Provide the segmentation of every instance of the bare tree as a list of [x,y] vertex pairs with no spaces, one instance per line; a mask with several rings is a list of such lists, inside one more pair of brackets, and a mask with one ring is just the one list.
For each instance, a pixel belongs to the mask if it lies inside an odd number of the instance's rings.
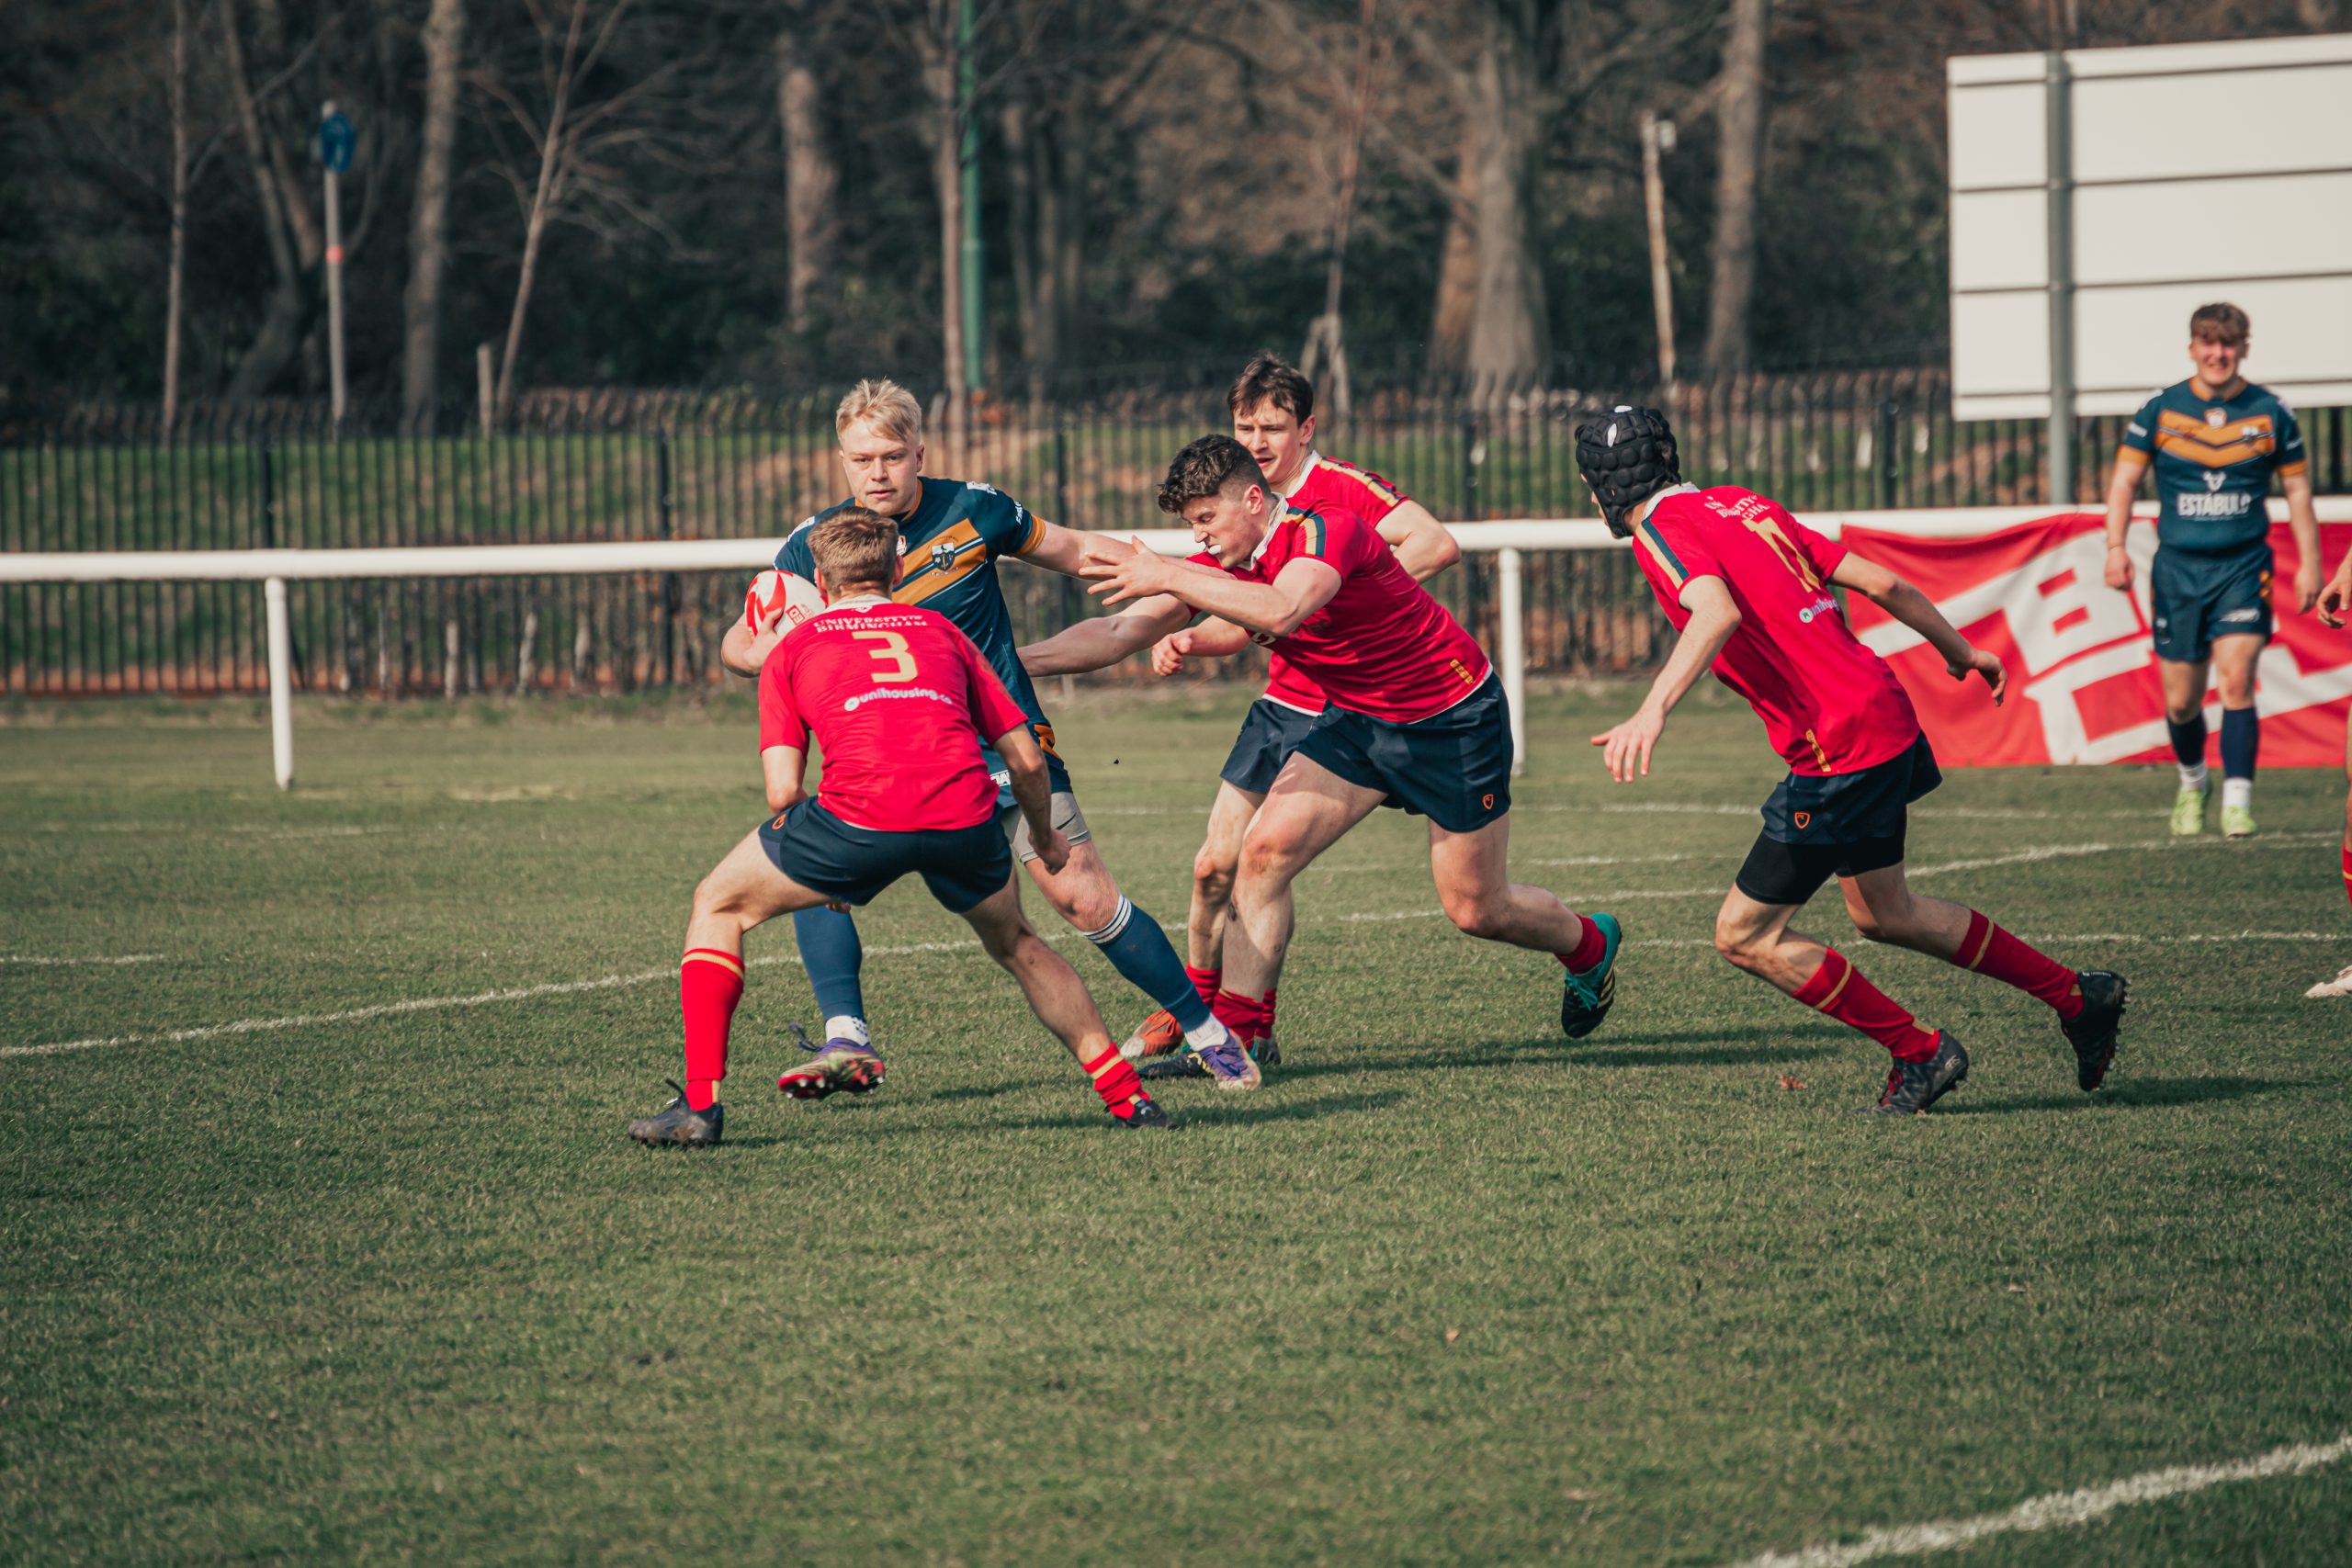
[[[605,63],[633,0],[614,0],[589,33],[596,0],[526,0],[534,25],[539,110],[495,63],[484,62],[472,75],[481,93],[505,111],[502,121],[520,131],[529,150],[527,160],[501,156],[492,166],[513,189],[525,223],[519,271],[493,394],[493,419],[503,423],[511,412],[521,343],[548,230],[559,220],[574,223],[613,240],[626,228],[651,231],[676,243],[675,232],[644,195],[645,183],[629,179],[615,161],[632,153],[683,170],[694,162],[664,142],[660,126],[684,118],[660,112],[651,102],[708,62],[696,54],[650,50],[659,64],[597,98],[582,98],[582,88]],[[629,117],[646,109],[639,124]]]
[[426,72],[426,91],[420,158],[412,209],[408,278],[403,297],[402,411],[404,426],[413,433],[429,428],[437,394],[437,359],[442,285],[447,256],[447,235],[464,20],[463,0],[432,0],[423,37]]
[[1715,114],[1720,132],[1706,367],[1713,373],[1736,373],[1747,368],[1750,345],[1748,321],[1755,267],[1757,212],[1761,158],[1766,41],[1770,0],[1731,0],[1730,28]]
[[778,117],[783,146],[786,184],[787,326],[796,334],[808,331],[816,303],[835,266],[840,226],[835,209],[841,175],[825,137],[817,73],[807,28],[787,25],[778,29],[775,42]]
[[187,207],[189,175],[187,118],[188,18],[186,0],[174,0],[169,94],[172,145],[170,177],[170,224],[166,314],[161,418],[164,432],[168,435],[176,425],[184,310]]
[[[322,238],[310,213],[304,193],[295,185],[277,139],[265,129],[261,112],[268,89],[256,89],[248,71],[236,0],[220,0],[220,30],[226,74],[272,264],[274,283],[261,328],[239,363],[226,391],[231,400],[250,400],[266,392],[299,353],[312,309],[309,277],[323,256]],[[276,79],[281,85],[291,73],[291,67]]]

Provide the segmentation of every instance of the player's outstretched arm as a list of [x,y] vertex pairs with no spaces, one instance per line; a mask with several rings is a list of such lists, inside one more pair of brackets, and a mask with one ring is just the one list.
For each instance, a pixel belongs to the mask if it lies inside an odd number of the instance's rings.
[[1604,748],[1604,762],[1614,780],[1623,783],[1648,773],[1650,756],[1662,734],[1668,716],[1720,653],[1742,621],[1741,614],[1721,578],[1707,574],[1686,581],[1678,599],[1691,613],[1668,659],[1635,715],[1607,731],[1590,738],[1592,744]]
[[1397,503],[1377,525],[1377,532],[1391,547],[1398,561],[1417,581],[1426,581],[1457,562],[1462,553],[1459,544],[1426,507],[1409,499]]
[[780,813],[806,797],[804,784],[806,754],[801,749],[781,745],[764,748],[761,753],[767,805],[771,811]]
[[2105,580],[2108,587],[2120,591],[2131,589],[2134,572],[2124,543],[2141,478],[2148,466],[2149,458],[2128,447],[2118,455],[2106,497],[2105,536],[2107,544]]
[[1048,873],[1059,873],[1068,862],[1069,843],[1051,823],[1050,778],[1041,749],[1025,723],[993,738],[990,742],[1006,763],[1008,784],[1029,827],[1033,844]]
[[1055,636],[1017,649],[1023,667],[1032,676],[1078,673],[1105,668],[1151,647],[1158,639],[1182,627],[1192,613],[1173,597],[1162,595],[1143,600],[1119,614],[1078,622]]
[[2281,486],[2288,504],[2290,532],[2296,543],[2299,559],[2294,583],[2299,613],[2307,612],[2317,603],[2322,585],[2324,567],[2318,522],[2312,498],[2312,487],[2308,470],[2281,478]]
[[1915,587],[1885,569],[1849,550],[1832,574],[1833,582],[1860,593],[1901,623],[1921,635],[1945,660],[1948,675],[1964,681],[1972,672],[1983,676],[1997,706],[2004,701],[2007,672],[1996,656],[1976,649],[1954,628],[1931,600]]
[[1080,531],[1041,521],[1041,535],[1037,545],[1016,558],[1032,564],[1069,576],[1080,576],[1087,553],[1090,536]]
[[1339,570],[1321,559],[1302,557],[1285,563],[1272,583],[1248,582],[1215,568],[1158,557],[1133,539],[1125,545],[1098,539],[1091,542],[1083,574],[1094,582],[1089,592],[1112,604],[1170,594],[1193,608],[1253,631],[1277,637],[1288,636],[1336,595],[1343,581]]
[[1181,672],[1188,657],[1232,657],[1252,645],[1244,629],[1213,617],[1198,626],[1171,633],[1157,640],[1152,650],[1153,674],[1166,678]]

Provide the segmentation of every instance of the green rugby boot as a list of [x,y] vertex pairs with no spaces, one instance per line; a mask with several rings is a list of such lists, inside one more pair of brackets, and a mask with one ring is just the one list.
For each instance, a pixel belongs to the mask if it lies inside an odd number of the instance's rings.
[[1623,941],[1620,922],[1613,915],[1597,911],[1588,918],[1602,932],[1605,942],[1604,953],[1600,962],[1583,972],[1569,971],[1565,975],[1560,1020],[1564,1032],[1571,1039],[1586,1038],[1600,1026],[1613,1004],[1615,990],[1614,963]]
[[2256,831],[2256,824],[2249,807],[2224,805],[2222,813],[2222,827],[2224,837],[2233,840],[2252,837]]
[[2184,786],[2177,792],[2170,820],[2170,832],[2174,837],[2193,837],[2201,834],[2204,827],[2206,807],[2211,792],[2210,779],[2203,786],[2193,788]]

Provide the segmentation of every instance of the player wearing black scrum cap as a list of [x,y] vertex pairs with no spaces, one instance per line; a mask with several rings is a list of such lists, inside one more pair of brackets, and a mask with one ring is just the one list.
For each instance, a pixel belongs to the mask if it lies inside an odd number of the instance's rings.
[[1861,593],[1928,640],[1957,680],[1981,675],[1997,704],[2005,684],[1999,660],[1973,647],[1918,590],[1806,527],[1771,500],[1734,485],[1702,490],[1682,481],[1673,432],[1662,413],[1623,405],[1577,428],[1577,460],[1614,535],[1632,538],[1642,572],[1680,637],[1638,713],[1594,739],[1618,783],[1645,774],[1670,711],[1707,668],[1753,706],[1791,771],[1763,807],[1764,826],[1717,916],[1714,943],[1727,961],[1883,1043],[1894,1061],[1874,1112],[1918,1113],[1967,1077],[1970,1058],[1950,1031],[1928,1027],[1879,990],[1834,949],[1790,928],[1792,917],[1834,874],[1859,933],[2001,979],[2052,1007],[2077,1056],[2079,1088],[2098,1089],[2115,1051],[2126,988],[2120,976],[2065,968],[1967,907],[1913,895],[1904,872],[1907,806],[1939,785],[1941,776],[1908,697],[1890,669],[1849,629],[1833,586]]

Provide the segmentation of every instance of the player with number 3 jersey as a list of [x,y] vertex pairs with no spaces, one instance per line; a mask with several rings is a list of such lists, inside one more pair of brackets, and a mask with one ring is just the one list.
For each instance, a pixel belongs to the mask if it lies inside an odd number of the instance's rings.
[[1912,894],[1903,871],[1908,806],[1941,783],[1932,750],[1894,672],[1851,633],[1833,589],[1859,592],[1930,642],[1955,680],[1981,675],[1998,704],[2006,680],[1998,659],[1970,645],[1919,591],[1801,524],[1773,501],[1732,485],[1702,491],[1681,479],[1673,432],[1660,412],[1623,405],[1577,430],[1577,464],[1612,533],[1632,539],[1642,573],[1680,637],[1638,713],[1594,739],[1618,783],[1645,775],[1669,713],[1707,668],[1751,704],[1790,771],[1763,808],[1764,825],[1717,917],[1714,943],[1726,960],[1884,1044],[1894,1063],[1872,1112],[1919,1113],[1968,1076],[1969,1057],[1951,1031],[1928,1028],[1871,984],[1838,951],[1790,928],[1793,916],[1834,874],[1858,932],[2002,979],[2052,1007],[2077,1057],[2079,1087],[2098,1089],[2114,1055],[2127,987],[2118,975],[2066,969],[1967,907]]
[[[1088,1072],[1112,1117],[1125,1127],[1167,1124],[1112,1043],[1082,980],[1028,926],[1021,912],[1009,847],[996,822],[998,788],[980,750],[992,747],[1042,863],[1058,872],[1072,852],[1051,818],[1051,778],[1029,714],[1013,700],[971,641],[938,612],[893,603],[888,592],[904,578],[896,523],[862,508],[845,508],[811,530],[811,570],[829,608],[791,630],[769,653],[760,673],[760,747],[771,818],[742,840],[696,889],[679,982],[685,1036],[685,1077],[677,1102],[630,1125],[630,1136],[649,1145],[702,1146],[720,1142],[725,1111],[715,1097],[725,1072],[731,1017],[744,987],[743,936],[774,916],[801,909],[865,904],[903,875],[919,875],[940,904],[970,921],[987,952],[1018,979],[1035,1011]],[[885,1071],[875,1054],[831,1042],[779,1080],[779,1088],[801,1100],[878,1088]],[[826,758],[820,793],[808,797],[802,782],[812,735]]]

